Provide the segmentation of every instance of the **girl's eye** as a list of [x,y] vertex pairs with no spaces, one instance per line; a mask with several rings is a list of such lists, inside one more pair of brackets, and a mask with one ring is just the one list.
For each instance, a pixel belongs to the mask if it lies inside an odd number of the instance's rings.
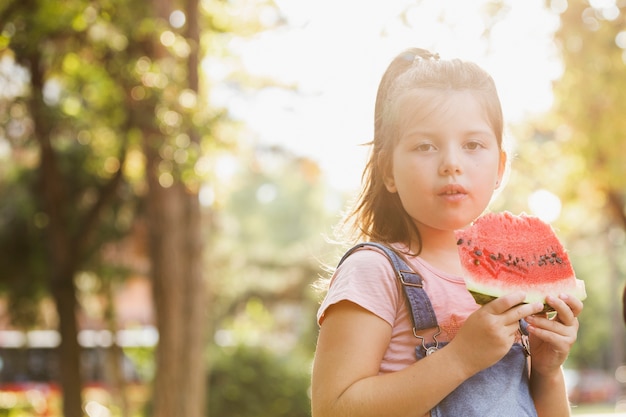
[[433,144],[427,143],[421,143],[415,147],[416,150],[422,152],[427,152],[435,150],[435,148]]
[[480,142],[476,141],[473,141],[469,142],[465,145],[467,149],[472,150],[476,150],[482,147],[482,145]]

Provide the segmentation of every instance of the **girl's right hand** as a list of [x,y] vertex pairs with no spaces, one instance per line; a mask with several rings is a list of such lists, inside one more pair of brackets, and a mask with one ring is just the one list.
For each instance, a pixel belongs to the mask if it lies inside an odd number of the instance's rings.
[[526,294],[520,293],[512,293],[489,302],[470,315],[456,336],[449,344],[457,348],[467,367],[467,372],[472,375],[488,367],[493,365],[508,353],[519,334],[519,320],[542,311],[544,307],[542,303],[522,304]]

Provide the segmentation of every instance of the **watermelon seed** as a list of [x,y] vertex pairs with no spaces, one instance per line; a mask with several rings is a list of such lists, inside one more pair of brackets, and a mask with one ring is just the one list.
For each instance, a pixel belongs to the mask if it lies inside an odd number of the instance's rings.
[[480,260],[476,259],[474,260],[474,264],[478,266],[479,264],[480,266]]
[[497,258],[495,254],[490,254],[490,258],[495,261],[497,260]]
[[464,242],[462,238],[461,238],[457,240],[457,245],[460,245]]
[[480,256],[482,256],[483,252],[482,254],[482,251],[478,250],[476,250],[474,251],[475,255]]

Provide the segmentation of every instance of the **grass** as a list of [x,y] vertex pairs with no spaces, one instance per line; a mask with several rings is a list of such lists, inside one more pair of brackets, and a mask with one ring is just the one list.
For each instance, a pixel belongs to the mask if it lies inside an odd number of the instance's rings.
[[609,403],[607,404],[589,404],[572,406],[572,415],[598,414],[599,415],[619,415],[621,416],[626,415],[625,413],[616,414],[615,409],[615,403]]

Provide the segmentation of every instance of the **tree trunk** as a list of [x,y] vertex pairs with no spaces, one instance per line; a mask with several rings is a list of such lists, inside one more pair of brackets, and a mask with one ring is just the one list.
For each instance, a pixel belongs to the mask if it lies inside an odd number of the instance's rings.
[[[153,417],[200,417],[205,415],[206,377],[206,366],[203,354],[206,344],[206,293],[202,271],[202,241],[200,207],[197,193],[189,190],[178,177],[170,187],[163,187],[159,182],[159,165],[161,158],[158,151],[165,141],[160,132],[144,130],[144,148],[148,181],[147,214],[150,227],[150,249],[155,306],[159,336],[156,358],[157,367],[154,384],[153,405]],[[185,35],[192,48],[187,64],[189,88],[198,92],[198,50],[199,40],[197,0],[187,0],[185,11],[187,18],[187,27]],[[171,0],[153,0],[156,17],[166,21],[174,8]],[[156,39],[154,53],[156,61],[168,54]],[[193,142],[198,141],[196,132],[190,127],[189,135]]]
[[[155,306],[159,336],[156,358],[157,367],[154,385],[153,403],[153,417],[170,417],[174,416],[199,417],[204,415],[204,403],[206,380],[204,359],[202,354],[205,344],[204,327],[205,292],[201,269],[201,247],[199,206],[196,194],[190,193],[180,181],[165,189],[159,183],[157,169],[160,159],[156,150],[148,145],[145,149],[149,187],[147,198],[147,215],[150,226],[150,248]],[[153,141],[158,143],[159,139],[152,136]]]
[[[187,219],[187,250],[193,261],[189,265],[189,289],[190,301],[188,314],[190,319],[189,324],[186,328],[188,340],[195,340],[189,347],[189,360],[187,364],[189,368],[189,393],[194,400],[189,409],[189,415],[201,417],[206,415],[206,404],[208,380],[205,354],[208,331],[207,320],[208,307],[207,309],[208,297],[203,269],[203,254],[204,246],[201,208],[197,192],[191,193],[186,191]],[[187,61],[188,83],[189,89],[199,95],[200,41],[199,14],[199,0],[185,0],[185,13],[187,17],[187,21],[185,37],[191,46],[191,51]],[[193,144],[199,144],[200,140],[198,133],[191,124],[188,134]]]
[[54,285],[53,292],[59,318],[59,330],[61,337],[61,343],[59,349],[61,387],[63,392],[63,413],[64,417],[82,417],[82,380],[80,372],[80,359],[81,351],[78,343],[77,336],[78,331],[76,319],[76,313],[77,303],[75,290],[72,281],[65,278],[72,275],[59,276],[59,282]]
[[61,370],[61,384],[63,395],[63,407],[64,417],[82,417],[82,383],[80,371],[80,349],[77,337],[78,332],[76,319],[77,301],[73,278],[77,268],[75,259],[77,254],[73,253],[73,242],[67,221],[66,202],[66,195],[63,178],[58,166],[57,156],[51,144],[50,133],[52,129],[50,116],[47,108],[43,101],[43,74],[41,73],[40,58],[39,54],[32,54],[29,59],[32,85],[33,89],[30,105],[35,127],[35,135],[40,145],[39,183],[42,199],[42,208],[48,218],[48,225],[46,230],[48,263],[48,280],[57,308],[61,341],[59,349],[59,362]]

